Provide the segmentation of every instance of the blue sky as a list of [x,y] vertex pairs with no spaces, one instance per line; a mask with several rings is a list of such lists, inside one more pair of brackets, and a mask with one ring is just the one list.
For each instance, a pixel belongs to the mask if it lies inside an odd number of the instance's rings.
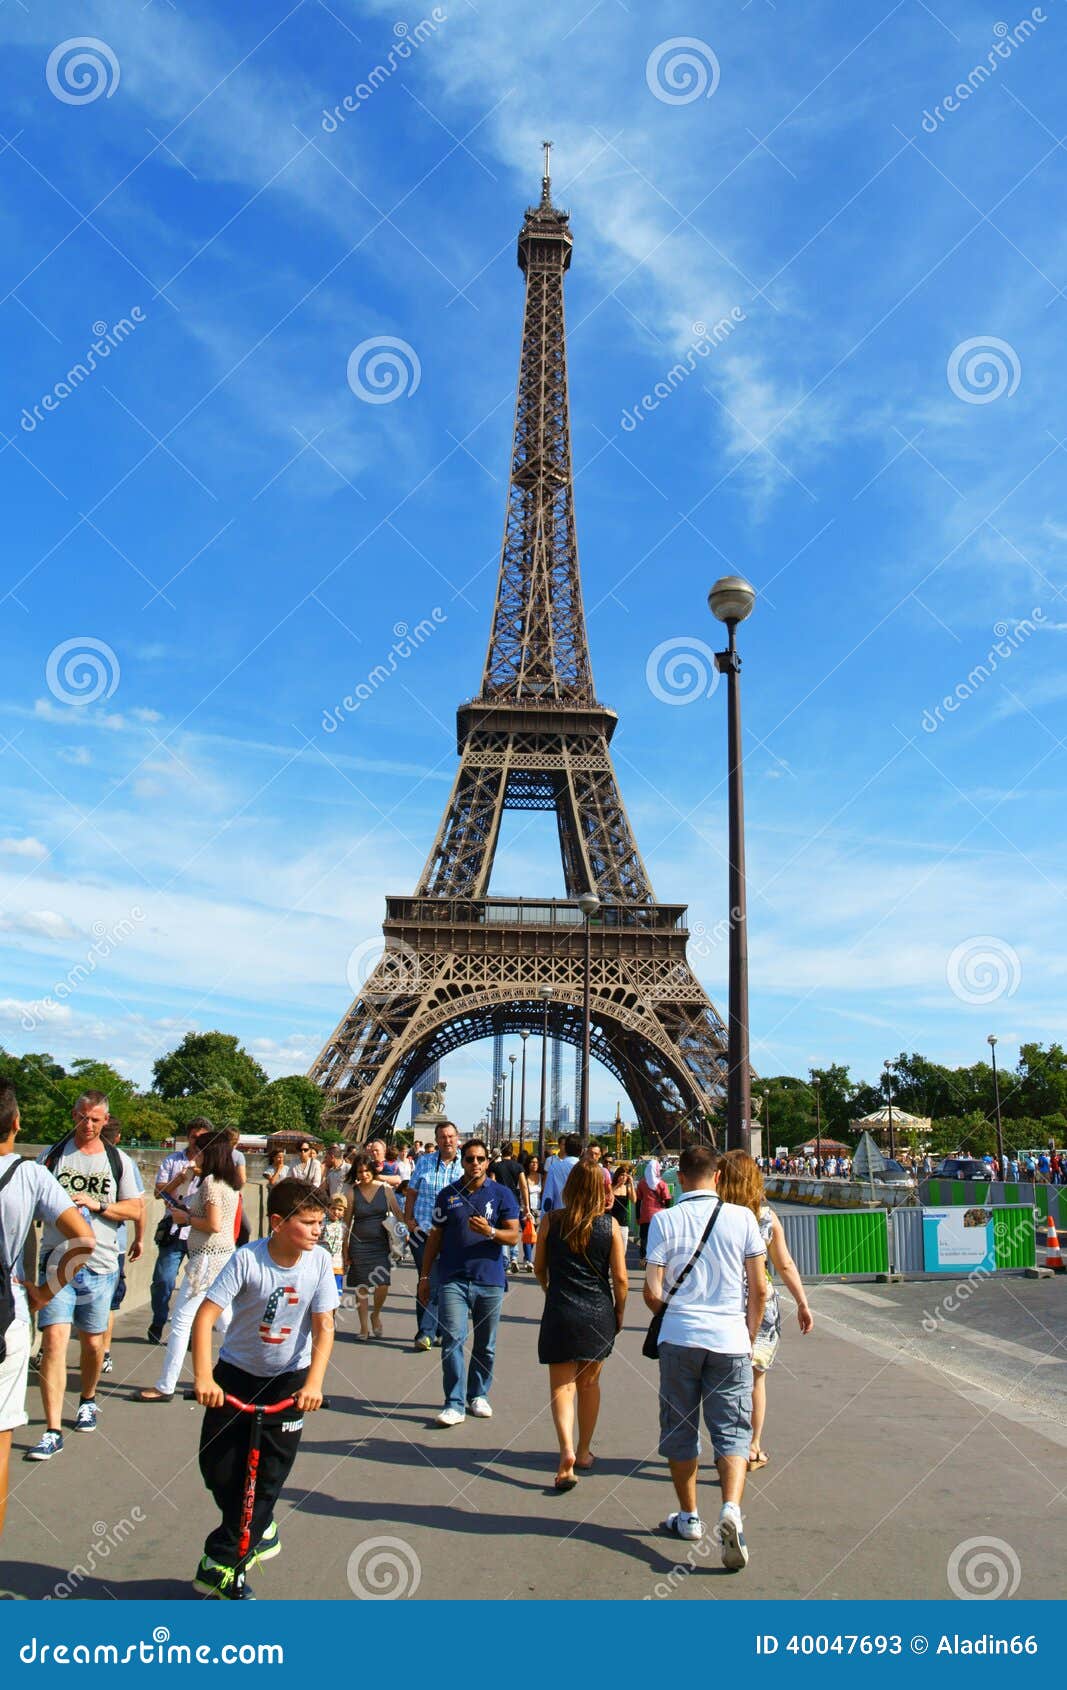
[[[761,598],[743,632],[754,1062],[766,1074],[842,1060],[866,1078],[903,1047],[956,1063],[1064,1032],[1063,714],[1067,519],[1064,193],[1062,5],[1000,13],[965,3],[594,6],[448,3],[435,11],[350,3],[98,4],[0,10],[7,71],[1,216],[6,660],[1,686],[0,1037],[10,1048],[105,1056],[136,1078],[191,1025],[236,1031],[274,1074],[304,1068],[349,1002],[348,960],[379,933],[384,893],[413,889],[455,771],[454,707],[480,685],[502,522],[522,300],[514,239],[552,137],[556,201],[570,208],[576,249],[567,291],[577,510],[598,694],[620,712],[617,771],[658,897],[690,903],[694,965],[720,1007],[726,996],[724,698],[683,669],[668,703],[664,643],[702,663],[719,642],[704,596],[720,573],[748,574]],[[509,816],[493,891],[558,894],[555,843],[536,817]],[[372,404],[347,377],[352,351],[385,336],[401,342],[398,396]],[[332,733],[323,719],[424,618],[434,632]],[[446,1067],[455,1113],[473,1120],[488,1095],[487,1050],[470,1046]],[[116,343],[66,392],[63,378],[107,332]],[[593,1115],[613,1113],[616,1085],[597,1071]],[[685,354],[731,312],[733,325],[706,356]],[[70,671],[68,641],[89,642],[95,668]]]

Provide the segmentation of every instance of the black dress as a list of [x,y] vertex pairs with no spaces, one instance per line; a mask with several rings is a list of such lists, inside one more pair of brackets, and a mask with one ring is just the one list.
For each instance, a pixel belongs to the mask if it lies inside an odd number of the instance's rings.
[[549,1228],[547,1246],[549,1284],[539,1333],[538,1358],[541,1364],[605,1360],[612,1352],[615,1335],[615,1314],[609,1267],[614,1224],[609,1214],[596,1217],[586,1252],[575,1254],[562,1238],[561,1225],[564,1211],[554,1211]]

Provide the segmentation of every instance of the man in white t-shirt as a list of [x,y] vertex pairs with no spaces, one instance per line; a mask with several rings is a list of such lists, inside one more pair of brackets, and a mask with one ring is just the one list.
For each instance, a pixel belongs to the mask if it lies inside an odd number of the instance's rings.
[[[126,1221],[137,1221],[143,1208],[143,1186],[134,1164],[124,1152],[104,1143],[100,1132],[109,1119],[108,1098],[94,1089],[80,1095],[73,1109],[74,1132],[39,1157],[89,1222],[95,1237],[95,1248],[89,1262],[39,1311],[38,1324],[42,1339],[39,1379],[46,1424],[44,1435],[27,1457],[39,1461],[48,1460],[62,1449],[62,1413],[67,1374],[67,1349],[73,1325],[80,1344],[80,1397],[73,1430],[89,1434],[97,1429],[96,1389],[101,1370],[111,1304],[117,1287],[120,1233],[125,1239]],[[51,1272],[51,1259],[61,1254],[64,1241],[57,1227],[46,1222],[41,1242],[42,1261]]]
[[751,1210],[719,1201],[716,1192],[718,1156],[710,1147],[690,1146],[682,1154],[677,1171],[682,1194],[672,1208],[654,1214],[648,1233],[645,1303],[655,1312],[664,1309],[659,1348],[660,1388],[660,1453],[667,1457],[680,1508],[663,1523],[669,1534],[696,1541],[705,1535],[697,1506],[700,1407],[713,1445],[723,1501],[717,1529],[725,1568],[739,1571],[748,1561],[740,1510],[751,1443],[752,1347],[766,1303],[765,1245]]
[[[26,1403],[30,1338],[29,1315],[43,1308],[87,1262],[95,1247],[93,1229],[52,1174],[33,1160],[24,1160],[14,1147],[20,1124],[15,1088],[5,1082],[0,1085],[0,1254],[9,1274],[13,1315],[4,1332],[4,1358],[0,1363],[0,1534],[4,1527],[12,1430],[27,1423]],[[20,1276],[22,1251],[33,1221],[42,1220],[59,1234],[64,1244],[44,1285],[24,1285]]]

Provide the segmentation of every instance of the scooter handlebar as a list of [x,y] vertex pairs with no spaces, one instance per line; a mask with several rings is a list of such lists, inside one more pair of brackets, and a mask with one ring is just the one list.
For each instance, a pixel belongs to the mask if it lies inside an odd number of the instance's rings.
[[265,1415],[277,1414],[294,1406],[295,1398],[291,1396],[269,1405],[249,1404],[226,1392],[224,1399],[226,1405],[240,1412],[247,1413],[253,1413],[260,1411]]

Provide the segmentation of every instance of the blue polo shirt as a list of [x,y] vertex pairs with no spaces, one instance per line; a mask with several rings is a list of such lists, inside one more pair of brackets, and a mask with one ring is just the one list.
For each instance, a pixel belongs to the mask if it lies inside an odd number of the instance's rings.
[[466,1191],[459,1184],[446,1186],[438,1196],[433,1215],[433,1225],[443,1230],[438,1262],[440,1283],[456,1280],[485,1285],[506,1287],[503,1245],[472,1230],[469,1223],[472,1216],[481,1215],[496,1229],[519,1216],[519,1208],[515,1196],[504,1186],[487,1178],[478,1191]]

